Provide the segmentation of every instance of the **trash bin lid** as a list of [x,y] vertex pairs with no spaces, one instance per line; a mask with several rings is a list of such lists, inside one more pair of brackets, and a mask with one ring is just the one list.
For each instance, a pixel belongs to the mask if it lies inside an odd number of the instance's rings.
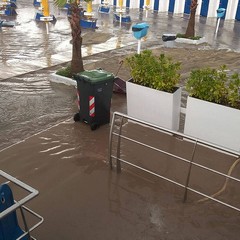
[[164,33],[163,36],[170,37],[175,37],[176,35],[177,34],[169,33]]
[[172,41],[176,39],[176,34],[168,34],[166,33],[162,35],[162,39],[164,42],[168,41]]
[[136,25],[132,26],[132,31],[139,31],[146,28],[149,28],[149,25],[146,23],[137,23],[139,24],[134,24]]
[[217,11],[217,13],[223,13],[227,10],[224,8],[218,8]]
[[95,84],[107,81],[114,80],[114,76],[113,74],[103,70],[97,69],[95,70],[87,70],[82,72],[75,75],[75,79],[78,80],[83,80],[88,82],[92,84]]

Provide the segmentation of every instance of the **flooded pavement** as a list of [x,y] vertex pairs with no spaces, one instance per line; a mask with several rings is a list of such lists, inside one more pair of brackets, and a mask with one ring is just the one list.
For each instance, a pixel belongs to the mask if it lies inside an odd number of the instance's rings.
[[[49,23],[49,34],[47,34],[46,24],[42,22],[37,22],[34,20],[36,12],[36,8],[25,0],[20,0],[17,4],[18,8],[16,17],[2,17],[16,22],[16,26],[12,28],[3,27],[0,31],[0,48],[1,56],[0,67],[5,70],[5,74],[0,76],[0,79],[4,79],[21,74],[40,69],[56,65],[71,60],[71,33],[68,21],[66,17],[66,11],[56,9],[51,2],[51,12],[58,20],[54,23]],[[133,36],[131,29],[132,24],[142,21],[144,21],[150,24],[147,40],[152,45],[159,46],[163,46],[162,37],[162,33],[184,33],[187,25],[187,16],[183,17],[178,15],[167,15],[167,13],[150,13],[146,19],[145,14],[135,9],[130,11],[132,23],[128,24],[124,23],[120,27],[118,22],[113,21],[113,14],[102,14],[97,12],[97,6],[94,6],[98,29],[94,30],[90,29],[83,29],[83,56],[86,56],[132,44],[136,44],[136,40]],[[212,18],[201,18],[196,20],[196,31],[197,35],[204,36],[209,44],[205,48],[224,49],[230,49],[236,51],[240,50],[239,42],[240,22],[229,21],[221,22],[217,37],[213,34],[216,26],[216,19]],[[102,45],[99,43],[107,43]]]
[[41,79],[35,79],[35,73],[28,74],[28,77],[24,76],[16,77],[10,81],[1,81],[1,105],[0,110],[1,114],[0,133],[0,148],[7,146],[30,136],[35,133],[69,117],[70,112],[73,112],[73,108],[75,107],[75,91],[71,88],[65,88],[64,86],[51,84],[43,71],[38,73],[38,75]]
[[[1,102],[0,111],[1,115],[0,130],[0,149],[1,149],[19,141],[66,119],[72,118],[77,111],[76,96],[76,88],[51,82],[51,74],[65,64],[61,64],[54,67],[48,68],[0,81]],[[216,51],[212,50],[203,50],[180,48],[156,48],[153,46],[153,50],[156,54],[165,53],[172,57],[177,61],[181,61],[181,86],[184,86],[184,82],[191,70],[196,66],[203,66],[217,67],[223,64],[227,64],[227,68],[231,71],[239,72],[239,54],[235,52],[223,50]],[[120,66],[119,63],[129,52],[135,52],[135,45],[131,46],[93,55],[94,56],[85,57],[84,61],[86,70],[101,68],[112,73],[116,74]],[[129,71],[123,67],[118,72],[119,77],[125,80],[130,79]],[[114,93],[113,101],[119,97],[124,98],[123,100],[125,105],[121,107],[121,112],[126,113],[126,101],[125,96],[120,96]],[[186,106],[187,93],[183,90],[182,101],[182,107]],[[152,46],[146,43],[145,46],[149,48]],[[110,110],[113,112],[113,108]]]
[[[57,20],[55,24],[49,23],[49,34],[47,34],[45,23],[37,23],[34,19],[36,9],[24,1],[18,1],[18,14],[14,19],[17,25],[13,28],[4,28],[0,31],[1,41],[0,49],[1,53],[0,60],[0,68],[2,73],[0,77],[0,86],[1,102],[0,113],[1,117],[0,128],[0,149],[42,130],[61,120],[72,117],[77,110],[75,100],[75,89],[51,83],[51,74],[65,64],[71,60],[71,36],[68,22],[66,18],[66,11],[59,11],[52,6],[52,13],[56,16]],[[231,70],[238,71],[239,61],[238,53],[239,49],[239,22],[225,22],[220,25],[218,36],[214,37],[215,19],[206,19],[203,24],[201,19],[196,25],[196,32],[207,39],[208,43],[199,46],[176,43],[176,48],[165,48],[161,37],[164,32],[183,32],[187,23],[186,19],[179,16],[169,16],[165,13],[152,14],[146,19],[144,14],[132,9],[132,24],[122,24],[121,29],[118,22],[114,22],[112,13],[108,15],[95,12],[98,19],[98,30],[83,29],[83,48],[84,64],[86,69],[92,69],[100,67],[115,74],[118,70],[120,61],[128,54],[136,51],[137,45],[131,30],[131,25],[140,21],[145,21],[151,24],[147,38],[142,44],[142,49],[151,48],[170,55],[179,61],[183,62],[182,71],[183,78],[181,85],[184,85],[184,80],[192,67],[202,65],[213,66],[228,63]],[[129,73],[122,67],[118,75],[126,81],[129,77]],[[183,105],[186,98],[186,93],[183,97]],[[192,58],[190,65],[188,59]],[[231,29],[235,29],[230,35]]]
[[[83,239],[89,240],[94,239],[104,240],[117,239],[140,239],[155,240],[160,239],[173,240],[177,239],[188,240],[196,239],[200,240],[209,239],[216,240],[239,239],[240,230],[239,228],[240,216],[238,212],[189,193],[187,202],[183,203],[184,190],[155,177],[124,165],[121,174],[117,174],[115,170],[111,171],[108,164],[108,148],[109,126],[105,125],[95,131],[91,131],[88,125],[83,123],[75,123],[70,120],[61,123],[45,131],[1,152],[0,164],[2,169],[32,186],[40,191],[40,195],[28,205],[44,217],[45,221],[40,227],[33,232],[37,239],[50,239],[54,240]],[[186,169],[182,168],[184,164],[174,164],[169,157],[161,159],[153,152],[145,151],[123,141],[124,150],[123,154],[138,162],[142,166],[146,166],[158,172],[184,181]],[[171,141],[171,152],[180,151],[181,156],[191,155],[191,148],[187,148],[178,140],[167,136],[159,135],[140,126],[128,128],[127,134],[141,140],[144,135],[144,143],[151,142],[157,146],[162,145],[168,148]],[[206,174],[200,171],[191,177],[191,186],[197,187],[212,195],[221,189],[224,183],[224,178],[219,179],[213,174]],[[231,157],[226,158],[221,154],[210,150],[201,155],[204,161],[211,165],[217,163],[218,170],[228,170],[233,161]],[[230,185],[219,197],[230,197],[230,201],[239,204],[239,190],[235,185]],[[113,107],[119,109],[123,104],[121,99],[115,99]],[[240,166],[239,163],[232,172],[232,176],[239,176]],[[196,154],[196,159],[200,162],[200,158]],[[125,126],[124,131],[126,131],[129,126]],[[177,171],[181,167],[182,171]]]
[[[58,21],[54,24],[49,24],[49,34],[47,34],[45,24],[34,22],[35,8],[25,0],[19,0],[17,4],[16,26],[12,28],[3,28],[0,32],[0,100],[0,164],[2,169],[39,190],[41,194],[29,205],[45,218],[45,223],[33,233],[39,239],[106,239],[170,239],[189,239],[234,240],[239,238],[239,213],[209,201],[198,204],[194,196],[190,196],[189,202],[182,204],[182,190],[147,174],[126,167],[120,176],[114,171],[110,171],[107,160],[108,148],[109,124],[105,125],[93,132],[87,124],[73,122],[72,118],[77,110],[75,88],[51,82],[51,74],[71,60],[70,31],[65,12],[51,8]],[[142,48],[151,48],[158,52],[164,52],[183,62],[183,73],[182,85],[191,67],[205,65],[215,66],[226,62],[230,70],[239,71],[239,45],[240,23],[231,21],[222,22],[217,37],[213,36],[217,19],[201,19],[195,23],[197,33],[206,37],[208,43],[198,46],[192,46],[176,43],[176,48],[165,48],[161,38],[163,33],[184,32],[187,23],[187,19],[177,15],[172,16],[165,13],[149,14],[148,18],[137,10],[131,10],[132,24],[143,20],[151,24],[146,41],[142,42]],[[137,51],[136,41],[132,35],[131,24],[123,24],[120,29],[119,23],[114,22],[112,13],[108,15],[96,13],[98,30],[83,30],[83,52],[85,69],[101,68],[117,74],[119,63],[127,54]],[[124,95],[113,94],[111,111],[126,112],[126,100]],[[229,198],[239,199],[238,189],[233,186],[227,191]],[[202,188],[206,187],[207,181],[215,183],[215,179],[204,175],[198,176],[203,182]],[[172,173],[177,170],[163,164],[159,167],[163,172]],[[123,79],[127,80],[130,74],[123,67],[118,74]],[[209,193],[214,193],[221,187],[222,181],[215,184],[213,188],[208,188]],[[218,162],[219,166],[227,171],[230,165]],[[239,177],[239,164],[232,172]],[[162,141],[149,135],[151,141]],[[142,137],[140,132],[132,130],[135,135]],[[137,149],[139,157],[146,155]]]

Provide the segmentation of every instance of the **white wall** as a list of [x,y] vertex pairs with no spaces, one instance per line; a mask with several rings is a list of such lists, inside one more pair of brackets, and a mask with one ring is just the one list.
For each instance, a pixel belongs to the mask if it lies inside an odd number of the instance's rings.
[[203,0],[198,0],[198,5],[196,13],[196,15],[200,15],[202,3]]
[[[130,0],[130,8],[139,8],[140,2],[140,0]],[[124,4],[126,7],[126,0],[124,0]]]
[[217,17],[217,14],[216,10],[217,10],[219,6],[220,0],[212,0],[209,2],[209,6],[208,13],[207,17]]
[[165,1],[161,0],[160,0],[159,7],[159,12],[168,12],[169,2],[171,0],[163,0]]
[[175,0],[174,11],[175,14],[182,13],[184,12],[184,8],[185,2],[184,0]]
[[238,5],[238,1],[236,0],[228,0],[228,4],[227,11],[225,17],[225,19],[235,19],[236,14]]
[[[225,19],[235,19],[235,15],[236,15],[238,4],[238,0],[228,0],[228,5],[225,17]],[[217,16],[216,10],[218,9],[219,4],[221,0],[210,0],[209,2],[208,15],[207,17],[212,17],[216,18]],[[170,0],[150,0],[150,7],[153,11],[155,1],[160,1],[159,4],[159,12],[167,12],[169,7],[169,4]],[[178,14],[180,13],[184,13],[185,0],[175,0],[174,13]],[[130,0],[130,8],[134,8],[137,9],[139,8],[140,0]],[[196,14],[200,15],[203,0],[198,0],[198,6]],[[94,0],[93,4],[100,4],[102,0]],[[109,4],[113,6],[113,0],[109,0]],[[123,6],[126,6],[126,0],[123,0]],[[119,5],[117,0],[117,6]]]

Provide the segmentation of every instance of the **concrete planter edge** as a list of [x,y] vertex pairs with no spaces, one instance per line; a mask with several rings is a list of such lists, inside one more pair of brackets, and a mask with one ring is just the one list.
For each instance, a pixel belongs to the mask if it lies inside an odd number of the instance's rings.
[[186,116],[185,121],[184,132],[185,134],[214,144],[235,151],[240,152],[240,110],[218,104],[213,103],[194,98],[188,96],[187,101]]
[[54,73],[52,74],[51,75],[51,79],[50,79],[52,82],[64,84],[70,86],[72,86],[77,87],[77,83],[76,80],[74,80],[70,78],[59,75],[55,73]]
[[173,130],[178,132],[179,126],[181,105],[181,95],[182,89],[178,88],[174,93],[170,93],[157,90],[146,87],[128,81],[126,82],[127,104],[127,111],[128,115],[136,118],[153,124],[159,126]]
[[203,37],[198,40],[194,40],[185,38],[176,38],[175,42],[181,43],[192,44],[197,45],[207,42],[205,38],[206,37]]

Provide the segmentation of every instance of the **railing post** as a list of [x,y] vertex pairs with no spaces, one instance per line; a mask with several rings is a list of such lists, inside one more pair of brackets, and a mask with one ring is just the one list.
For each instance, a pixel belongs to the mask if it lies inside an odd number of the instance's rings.
[[25,232],[29,233],[27,235],[28,240],[31,240],[30,232],[27,224],[25,216],[23,210],[22,206],[20,206],[20,210],[22,217],[25,229]]
[[120,173],[121,171],[121,161],[119,160],[120,158],[120,152],[121,140],[121,136],[123,121],[123,117],[122,115],[121,120],[119,131],[118,138],[117,153],[117,164],[116,162],[117,168],[117,173]]
[[[121,120],[119,129],[117,145],[117,154],[116,158],[117,158],[116,164],[117,172],[120,173],[121,171],[121,163],[119,159],[120,157],[120,150],[121,140],[121,136],[123,121],[124,116],[121,116]],[[113,139],[112,139],[113,134],[113,130],[115,123],[115,119],[116,113],[114,113],[113,116],[111,124],[109,140],[109,162],[111,170],[113,168],[112,157],[112,143]]]
[[183,202],[184,203],[186,202],[187,198],[188,189],[190,178],[192,166],[192,164],[194,157],[196,149],[197,143],[198,142],[196,139],[195,144],[193,150],[192,156],[189,164],[189,168],[187,177],[185,187]]
[[[121,172],[121,163],[127,164],[130,166],[158,177],[162,179],[172,183],[184,189],[183,203],[187,201],[188,191],[192,192],[199,195],[221,204],[225,206],[240,212],[240,208],[234,206],[220,200],[214,197],[214,195],[208,195],[201,192],[197,190],[190,186],[190,179],[192,172],[192,166],[205,170],[218,175],[226,177],[226,179],[230,179],[240,183],[240,179],[235,177],[230,176],[232,171],[239,161],[239,152],[237,152],[224,148],[218,146],[195,138],[160,127],[135,118],[121,113],[116,112],[113,117],[114,119],[111,127],[111,131],[110,140],[112,141],[113,136],[116,136],[116,140],[114,143],[114,154],[112,154],[112,142],[110,142],[110,152],[109,156],[111,168],[112,168],[112,158],[116,159],[116,165],[117,173]],[[123,154],[121,157],[121,141],[128,141],[137,145],[148,148],[152,150],[184,162],[188,164],[188,171],[186,177],[185,184],[175,181],[167,177],[168,176],[161,175],[144,167],[137,165],[137,163],[133,163],[124,157]],[[180,137],[182,141],[190,142],[192,147],[190,158],[182,157],[175,153],[175,154],[163,149],[152,146],[137,140],[132,137],[122,134],[122,130],[124,119],[128,120],[133,121],[139,124],[152,127],[165,133]],[[221,172],[206,166],[194,161],[196,151],[198,144],[205,148],[217,151],[220,151],[231,156],[238,157],[234,163],[231,167],[227,174]],[[119,127],[115,130],[113,129],[115,122],[115,116],[117,116],[121,119]]]
[[112,152],[112,134],[115,121],[115,115],[116,115],[114,111],[113,115],[110,129],[109,140],[109,158],[108,156],[109,160],[110,167],[111,169],[113,168],[112,163],[112,156],[111,158]]

